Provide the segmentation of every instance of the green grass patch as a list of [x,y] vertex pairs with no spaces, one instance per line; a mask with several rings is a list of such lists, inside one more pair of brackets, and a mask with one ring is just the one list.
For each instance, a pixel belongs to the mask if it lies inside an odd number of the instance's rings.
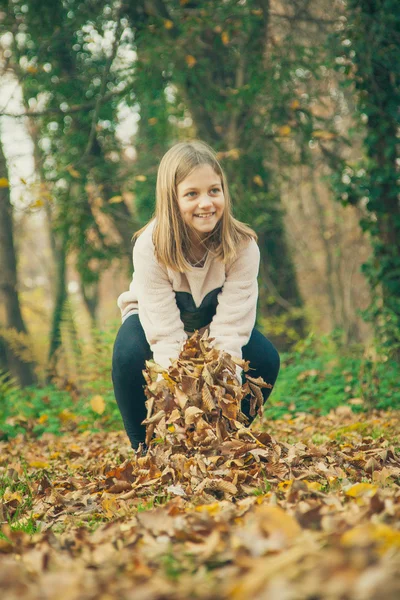
[[[343,348],[334,344],[332,338],[324,337],[316,341],[311,338],[302,343],[296,352],[281,354],[281,370],[273,392],[265,407],[264,414],[267,419],[278,419],[288,414],[293,415],[303,412],[323,416],[339,406],[349,404],[354,412],[363,412],[372,408],[383,410],[390,409],[400,409],[399,366],[395,361],[375,362],[363,357],[363,349],[359,347]],[[363,402],[359,404],[348,403],[355,398]],[[374,434],[379,436],[379,431]]]
[[100,415],[92,409],[91,402],[92,394],[80,395],[77,400],[68,390],[61,390],[53,386],[41,387],[28,387],[21,390],[14,389],[0,399],[0,439],[6,440],[21,434],[30,434],[35,437],[40,437],[43,433],[47,432],[59,435],[69,431],[75,431],[82,432],[89,429],[91,431],[118,430],[123,428],[122,420],[113,393],[109,390],[104,390],[103,398],[105,405],[104,412]]
[[[292,416],[304,412],[317,416],[325,414],[341,405],[349,404],[354,412],[362,412],[372,408],[381,409],[400,409],[400,390],[398,384],[399,365],[395,361],[375,362],[363,356],[364,350],[361,346],[345,347],[338,342],[338,334],[317,338],[311,336],[297,344],[297,351],[281,354],[281,370],[273,392],[264,409],[265,419],[278,419],[288,414]],[[110,373],[111,366],[103,356],[100,366],[93,362],[93,373],[89,383],[78,390],[70,383],[61,390],[54,385],[31,387],[21,390],[13,385],[3,385],[0,390],[0,440],[10,439],[19,434],[28,434],[39,438],[45,431],[59,436],[65,432],[90,430],[91,432],[123,430],[123,423],[111,388]],[[100,414],[94,410],[91,401],[94,396],[100,396],[104,402],[104,411]],[[363,402],[359,404],[348,403],[354,398]],[[376,431],[370,435],[379,437],[380,433]],[[321,443],[316,436],[313,443]],[[109,351],[104,351],[106,356],[111,355]]]

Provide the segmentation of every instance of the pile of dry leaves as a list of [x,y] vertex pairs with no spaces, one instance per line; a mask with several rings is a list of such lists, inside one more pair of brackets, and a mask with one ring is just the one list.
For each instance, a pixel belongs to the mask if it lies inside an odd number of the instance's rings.
[[[324,599],[335,600],[397,600],[400,596],[400,461],[398,452],[399,414],[389,412],[364,414],[363,421],[346,406],[319,418],[304,414],[269,424],[259,419],[249,430],[239,404],[244,396],[250,397],[251,412],[261,414],[261,381],[249,378],[243,389],[235,380],[236,364],[229,356],[212,349],[207,340],[195,335],[166,374],[149,362],[147,374],[147,454],[143,457],[129,449],[125,433],[88,433],[56,437],[47,433],[38,441],[21,437],[0,445],[0,473],[9,483],[0,503],[3,538],[0,542],[0,587],[3,600],[23,597],[29,600],[54,599],[185,600],[189,599],[278,600]],[[30,523],[38,531],[32,535],[15,529]]]
[[[248,371],[250,365],[242,360],[232,359],[229,354],[216,350],[205,337],[195,333],[185,344],[180,356],[166,372],[153,362],[148,362],[145,374],[147,385],[146,392],[147,396],[146,441],[149,447],[146,460],[140,460],[141,472],[130,494],[131,497],[153,466],[162,472],[161,485],[173,484],[182,496],[202,495],[205,501],[223,498],[242,497],[254,491],[260,484],[262,458],[277,461],[280,455],[280,448],[267,432],[252,433],[246,425],[248,419],[240,409],[242,399],[246,397],[250,405],[250,416],[262,415],[263,397],[260,387],[272,387],[260,378],[255,379],[246,374],[247,383],[243,387],[236,377],[237,365]],[[184,468],[189,460],[191,469]]]

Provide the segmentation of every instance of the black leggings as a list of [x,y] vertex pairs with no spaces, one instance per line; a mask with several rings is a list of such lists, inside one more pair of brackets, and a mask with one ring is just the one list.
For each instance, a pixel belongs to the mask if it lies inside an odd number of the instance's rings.
[[[138,315],[134,314],[129,316],[120,327],[114,344],[112,364],[112,378],[116,400],[123,419],[125,428],[133,449],[137,449],[140,442],[144,442],[146,427],[140,423],[146,418],[147,411],[145,405],[146,398],[144,392],[145,381],[142,372],[145,368],[145,361],[152,359],[152,354],[141,324]],[[249,341],[242,349],[243,359],[250,361],[251,375],[255,377],[261,376],[268,383],[274,385],[278,375],[280,364],[279,354],[271,342],[254,328]],[[245,398],[242,402],[242,411],[249,419],[251,424],[255,417],[250,417],[249,412],[250,407],[249,400]],[[263,388],[264,403],[271,393],[271,389]]]

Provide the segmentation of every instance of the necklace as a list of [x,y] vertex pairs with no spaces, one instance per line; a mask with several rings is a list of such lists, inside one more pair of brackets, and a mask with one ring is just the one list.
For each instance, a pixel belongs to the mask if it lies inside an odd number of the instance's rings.
[[208,253],[208,248],[205,253],[202,257],[202,258],[198,260],[194,263],[189,261],[191,265],[191,266],[195,267],[201,264],[205,259]]

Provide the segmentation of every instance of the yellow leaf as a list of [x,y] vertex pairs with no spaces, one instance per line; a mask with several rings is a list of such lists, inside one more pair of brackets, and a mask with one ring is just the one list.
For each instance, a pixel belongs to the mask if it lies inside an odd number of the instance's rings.
[[227,32],[223,31],[221,34],[221,39],[224,45],[227,45],[229,42],[229,34]]
[[43,202],[40,198],[38,199],[29,205],[29,206],[31,209],[35,208],[39,208],[43,206]]
[[45,461],[39,460],[34,460],[30,462],[29,461],[29,466],[35,468],[45,468],[49,467],[49,463]]
[[6,503],[13,502],[11,501],[17,500],[18,504],[22,502],[22,496],[18,491],[12,492],[7,488],[3,496],[3,501]]
[[101,502],[102,507],[105,513],[107,518],[112,518],[118,511],[118,507],[115,499],[113,498],[103,498]]
[[63,422],[66,423],[70,421],[72,421],[76,419],[76,415],[67,409],[63,409],[58,415],[59,419]]
[[304,483],[306,483],[308,490],[314,491],[318,491],[321,490],[322,486],[319,482],[313,481],[303,480]]
[[243,522],[243,518],[239,517],[237,517],[234,519],[234,523],[238,525],[241,525]]
[[258,518],[260,528],[266,533],[270,535],[278,533],[283,536],[288,540],[292,539],[302,532],[301,528],[295,518],[278,506],[267,504],[256,506],[255,510],[255,514]]
[[0,177],[0,188],[8,188],[9,186],[9,182],[7,178],[2,177],[1,179]]
[[259,187],[263,187],[263,181],[260,175],[255,175],[253,178],[253,182],[257,184]]
[[312,134],[314,138],[317,138],[327,140],[333,139],[337,136],[332,132],[321,130],[314,130]]
[[287,125],[284,125],[278,128],[278,132],[280,136],[288,136],[291,132],[291,127]]
[[230,149],[232,150],[227,151],[225,155],[228,157],[233,159],[234,160],[238,160],[240,157],[240,150],[236,148]]
[[32,65],[31,65],[27,67],[27,72],[34,74],[37,73],[38,69],[36,66]]
[[292,486],[293,480],[287,480],[280,482],[277,487],[279,491],[285,491],[289,489]]
[[370,497],[374,496],[377,491],[378,487],[372,484],[366,483],[356,483],[345,491],[345,495],[356,498],[363,497]]
[[70,175],[75,178],[79,178],[80,177],[80,173],[70,165],[67,167],[67,171],[71,174]]
[[94,395],[91,399],[90,403],[92,410],[98,414],[102,415],[105,409],[105,402],[102,396],[98,395]]
[[164,27],[169,30],[170,28],[171,30],[174,26],[173,22],[171,20],[167,19],[165,20],[164,21]]
[[214,503],[205,505],[199,505],[195,507],[195,511],[203,512],[207,512],[211,515],[214,515],[220,512],[221,508],[220,503],[216,502],[218,503]]
[[383,523],[378,523],[376,524],[370,523],[357,525],[342,535],[340,540],[342,545],[347,546],[369,546],[373,542],[377,542],[380,546],[380,550],[384,552],[389,548],[394,546],[400,549],[400,532]]
[[158,121],[159,120],[155,117],[152,117],[148,119],[148,123],[151,125],[155,125]]
[[117,195],[112,197],[108,200],[108,203],[112,204],[115,203],[119,203],[123,201],[123,196],[121,195]]
[[162,376],[171,386],[175,387],[176,383],[169,375],[167,372],[163,372],[162,375]]
[[296,99],[291,102],[290,107],[292,109],[296,109],[300,107],[300,102]]
[[186,55],[185,60],[189,68],[191,68],[195,65],[197,61],[195,57],[191,55]]
[[137,175],[135,178],[136,181],[143,182],[147,180],[147,177],[144,175]]
[[82,454],[82,448],[76,444],[71,444],[68,446],[68,450],[75,453]]
[[41,424],[45,423],[48,419],[48,415],[47,414],[43,414],[39,417],[38,422]]
[[82,464],[71,462],[67,460],[66,463],[69,469],[76,470],[84,468]]

